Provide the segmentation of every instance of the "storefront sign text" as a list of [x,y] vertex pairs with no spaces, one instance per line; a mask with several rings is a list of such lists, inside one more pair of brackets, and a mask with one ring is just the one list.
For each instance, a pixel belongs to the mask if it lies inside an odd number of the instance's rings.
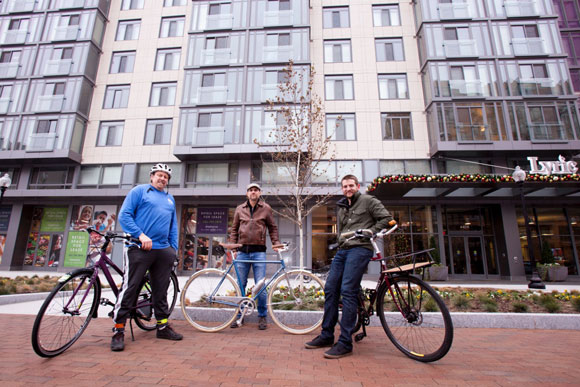
[[228,208],[198,208],[197,227],[197,234],[227,234],[228,216]]
[[1,207],[0,208],[0,232],[6,232],[8,229],[9,222],[11,213],[11,207],[7,206],[3,206]]
[[84,267],[86,259],[89,239],[89,235],[87,232],[77,231],[70,231],[68,234],[68,239],[66,249],[64,264],[65,267]]
[[564,157],[560,155],[558,161],[538,161],[538,157],[528,157],[527,159],[530,164],[530,174],[541,174],[545,175],[558,174],[575,174],[578,170],[577,162],[573,161],[566,161]]
[[66,224],[67,212],[67,208],[45,208],[44,211],[40,231],[43,232],[61,232],[65,230]]

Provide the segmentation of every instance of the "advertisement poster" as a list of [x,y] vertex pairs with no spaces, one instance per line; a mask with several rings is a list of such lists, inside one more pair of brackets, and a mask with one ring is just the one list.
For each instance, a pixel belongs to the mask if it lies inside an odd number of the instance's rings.
[[66,226],[67,208],[44,208],[41,225],[40,232],[61,232],[65,230]]
[[11,213],[11,207],[7,206],[3,206],[1,207],[0,208],[0,232],[7,232]]
[[66,246],[64,265],[66,267],[84,267],[87,256],[87,248],[89,240],[89,236],[88,233],[80,231],[70,231],[68,234],[68,240]]
[[25,254],[24,261],[23,265],[32,265],[34,261],[36,254],[37,241],[38,237],[38,233],[36,232],[31,232],[28,239]]
[[6,240],[6,235],[1,235],[0,233],[0,264],[2,263],[2,259],[5,246]]
[[62,250],[63,234],[56,234],[52,236],[52,240],[48,264],[49,267],[58,267],[61,251]]
[[93,218],[93,205],[80,205],[82,206],[75,205],[72,210],[71,225],[70,230],[78,231],[80,230],[84,230],[92,224]]
[[198,208],[197,225],[197,234],[227,234],[228,218],[228,208]]
[[50,241],[50,234],[41,234],[38,240],[38,248],[36,254],[36,260],[33,266],[41,267],[45,266],[46,260],[48,253]]
[[[114,231],[116,222],[116,206],[95,206],[93,218],[91,226],[96,230],[102,233],[109,231]],[[100,250],[105,242],[105,238],[96,233],[91,233],[89,240],[88,254],[86,260],[85,266],[92,266],[100,254]],[[108,257],[111,258],[111,253],[113,245],[112,242],[108,247],[106,252]]]

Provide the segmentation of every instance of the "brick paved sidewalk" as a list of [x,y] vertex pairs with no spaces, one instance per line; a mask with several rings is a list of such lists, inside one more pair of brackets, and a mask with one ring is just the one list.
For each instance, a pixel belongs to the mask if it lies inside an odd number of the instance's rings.
[[31,385],[35,384],[96,386],[113,385],[133,386],[154,385],[201,386],[265,385],[314,386],[461,385],[578,385],[580,377],[577,366],[580,331],[517,330],[513,329],[456,329],[454,344],[450,352],[445,358],[434,364],[419,363],[405,357],[389,342],[381,328],[370,328],[370,337],[355,345],[355,355],[337,360],[327,360],[322,357],[323,350],[305,350],[303,344],[310,336],[288,335],[273,325],[267,331],[259,331],[255,325],[247,325],[239,329],[212,334],[197,332],[183,321],[176,321],[173,326],[186,337],[180,343],[155,339],[154,332],[135,331],[136,342],[127,341],[126,351],[112,354],[109,349],[111,320],[103,318],[93,320],[84,335],[67,352],[53,359],[44,359],[37,356],[31,348],[30,336],[34,315],[0,315],[0,330],[2,334],[0,357],[0,385],[7,386]]

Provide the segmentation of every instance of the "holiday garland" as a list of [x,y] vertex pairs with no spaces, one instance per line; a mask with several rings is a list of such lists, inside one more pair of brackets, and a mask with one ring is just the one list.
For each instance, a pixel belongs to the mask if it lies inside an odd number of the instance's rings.
[[[368,192],[374,191],[380,184],[393,183],[444,183],[467,182],[499,183],[514,182],[513,176],[509,175],[475,174],[428,175],[397,174],[399,175],[386,175],[375,178],[371,184],[367,188]],[[526,182],[546,182],[550,183],[572,181],[580,181],[580,174],[553,175],[530,174],[526,175]]]

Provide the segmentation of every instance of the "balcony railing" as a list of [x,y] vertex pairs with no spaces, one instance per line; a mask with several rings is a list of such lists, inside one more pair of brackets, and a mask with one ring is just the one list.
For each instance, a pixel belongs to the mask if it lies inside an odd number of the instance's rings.
[[200,87],[198,90],[197,104],[200,105],[206,104],[210,104],[225,103],[227,100],[227,93],[228,89],[227,86],[216,86],[212,87]]
[[17,63],[0,63],[0,78],[12,78],[16,77],[19,69],[19,64]]
[[264,11],[264,26],[272,26],[293,25],[293,14],[292,10],[285,10],[281,11]]
[[40,112],[57,112],[62,110],[64,99],[64,95],[46,95],[38,97],[36,104],[36,108],[35,111]]
[[61,41],[76,40],[78,36],[79,32],[79,27],[75,25],[76,26],[57,26],[54,31],[53,41]]
[[192,130],[190,142],[183,145],[189,145],[193,147],[215,147],[224,145],[225,127],[197,127]]
[[288,62],[292,57],[292,46],[265,46],[261,49],[263,50],[262,59],[263,62]]
[[30,12],[34,10],[35,0],[12,0],[9,7],[8,12],[12,13],[21,12]]
[[518,56],[539,55],[544,55],[546,52],[544,45],[544,42],[542,38],[512,38],[512,44],[514,55]]
[[229,48],[222,49],[210,49],[202,50],[201,55],[202,55],[201,62],[202,65],[222,65],[230,63],[231,56],[231,52]]
[[28,32],[27,30],[7,30],[4,34],[4,36],[2,40],[2,44],[23,44],[25,43],[27,38]]
[[473,125],[457,123],[456,127],[457,131],[457,141],[468,141],[470,142],[475,141],[490,141],[490,136],[489,129],[487,125]]
[[231,29],[233,26],[233,14],[220,14],[218,15],[208,15],[205,30],[227,29]]
[[72,59],[57,59],[53,60],[47,60],[45,64],[44,75],[66,75],[70,74],[72,65]]
[[469,40],[445,40],[443,44],[446,57],[474,57],[478,56],[478,52],[476,42],[475,40]]
[[8,98],[0,98],[0,114],[6,114],[9,110],[11,100],[8,96]]
[[60,9],[82,8],[84,8],[85,4],[85,0],[60,0]]
[[545,124],[530,124],[529,128],[532,141],[550,141],[567,140],[563,125],[559,124]]
[[521,94],[525,96],[526,95],[546,95],[553,94],[553,89],[555,86],[555,81],[549,78],[520,78],[518,82]]
[[536,1],[532,0],[525,1],[523,0],[516,1],[510,0],[505,0],[504,5],[507,18],[508,17],[516,17],[535,16],[539,15],[536,5]]
[[56,137],[56,133],[38,133],[29,135],[26,145],[26,152],[36,152],[53,151],[55,147]]
[[470,97],[483,96],[483,83],[478,80],[471,81],[461,80],[451,80],[449,81],[451,92],[452,97]]
[[472,18],[471,11],[469,3],[452,3],[448,4],[440,3],[439,6],[439,16],[441,20],[456,19],[468,19]]

